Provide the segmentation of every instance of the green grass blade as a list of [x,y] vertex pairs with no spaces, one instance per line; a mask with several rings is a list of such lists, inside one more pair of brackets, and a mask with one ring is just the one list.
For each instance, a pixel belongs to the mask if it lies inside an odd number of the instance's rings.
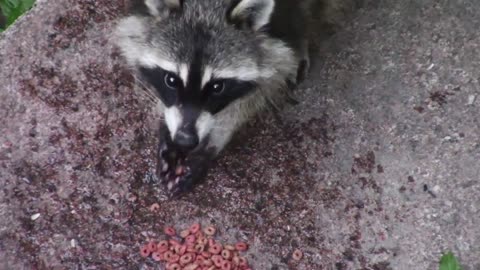
[[7,27],[17,20],[18,18],[32,7],[35,1],[36,0],[0,0],[0,8],[2,12],[2,13],[7,19],[6,27],[7,25]]
[[458,261],[455,257],[452,252],[448,252],[441,257],[440,262],[440,270],[462,270],[460,265]]

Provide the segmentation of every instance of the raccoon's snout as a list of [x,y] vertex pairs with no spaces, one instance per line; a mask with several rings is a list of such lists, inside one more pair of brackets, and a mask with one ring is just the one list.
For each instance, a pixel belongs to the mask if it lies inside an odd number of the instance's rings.
[[194,149],[199,144],[199,140],[198,136],[195,131],[196,130],[190,129],[191,130],[185,129],[181,129],[176,132],[173,142],[180,150],[184,152],[188,152]]

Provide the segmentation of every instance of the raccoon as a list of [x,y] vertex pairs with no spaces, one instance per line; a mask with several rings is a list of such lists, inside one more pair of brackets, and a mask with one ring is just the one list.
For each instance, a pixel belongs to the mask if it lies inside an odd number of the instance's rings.
[[[156,108],[161,112],[158,153],[157,174],[171,196],[183,194],[205,177],[212,162],[225,147],[239,128],[269,104],[282,104],[292,90],[305,79],[310,66],[309,51],[309,39],[312,26],[312,15],[327,14],[335,11],[338,6],[334,0],[145,0],[139,2],[128,16],[120,20],[114,32],[114,40],[126,62],[134,74],[138,85],[142,86],[154,96]],[[319,13],[312,14],[312,10]]]

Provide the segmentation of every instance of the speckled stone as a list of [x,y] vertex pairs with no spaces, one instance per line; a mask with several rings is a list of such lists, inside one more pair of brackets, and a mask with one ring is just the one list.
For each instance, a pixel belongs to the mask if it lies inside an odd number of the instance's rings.
[[[437,270],[441,252],[452,250],[459,258],[465,270],[480,270],[480,126],[479,122],[480,14],[476,1],[368,1],[345,27],[324,43],[308,80],[296,93],[300,104],[286,108],[279,119],[268,114],[251,123],[217,161],[206,180],[191,193],[175,201],[166,200],[164,189],[154,181],[155,124],[158,118],[147,98],[132,90],[132,80],[116,50],[108,41],[114,20],[125,12],[124,1],[44,0],[0,37],[0,223],[0,269],[160,269],[158,264],[139,255],[139,248],[147,239],[160,237],[165,224],[183,226],[196,222],[217,225],[222,241],[245,240],[251,245],[247,257],[255,269],[348,270]],[[305,253],[300,263],[290,259],[296,247]],[[157,211],[148,209],[154,202],[160,204]]]

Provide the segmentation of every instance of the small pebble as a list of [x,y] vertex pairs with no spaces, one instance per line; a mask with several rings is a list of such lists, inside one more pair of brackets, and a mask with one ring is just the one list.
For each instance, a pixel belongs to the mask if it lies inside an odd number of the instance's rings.
[[469,95],[467,105],[473,105],[475,101],[476,97],[475,95]]
[[37,214],[33,214],[31,217],[31,220],[34,221],[39,218],[41,214],[39,213],[35,213]]

